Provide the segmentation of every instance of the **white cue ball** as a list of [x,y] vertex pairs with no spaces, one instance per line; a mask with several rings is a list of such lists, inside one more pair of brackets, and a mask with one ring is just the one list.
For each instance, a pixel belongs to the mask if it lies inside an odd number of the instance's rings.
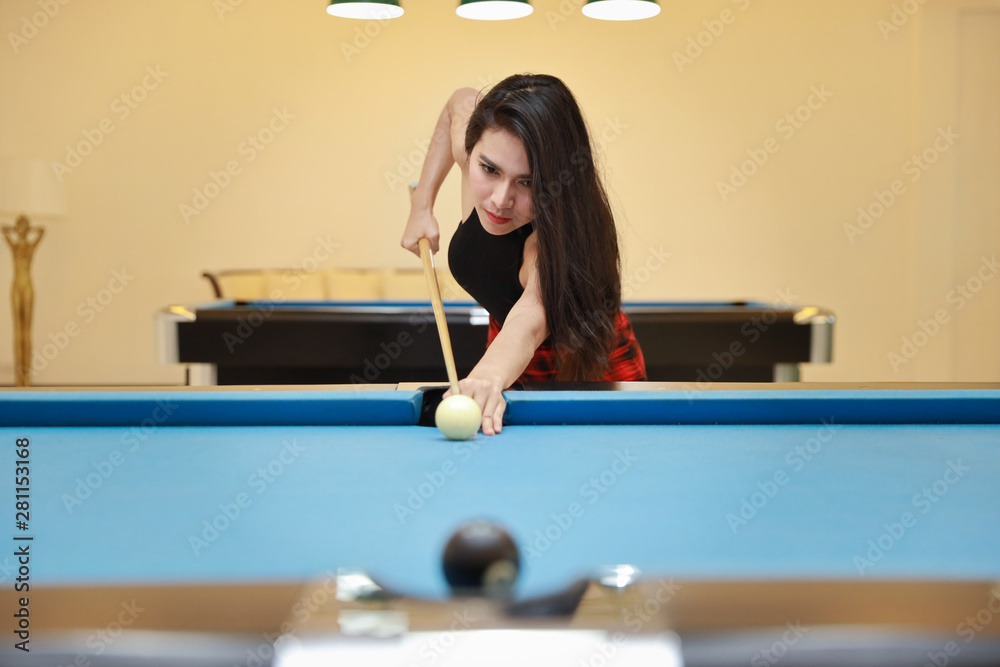
[[482,423],[482,416],[480,408],[474,399],[465,395],[452,395],[442,401],[438,406],[435,412],[435,424],[444,436],[451,440],[466,440],[476,435]]

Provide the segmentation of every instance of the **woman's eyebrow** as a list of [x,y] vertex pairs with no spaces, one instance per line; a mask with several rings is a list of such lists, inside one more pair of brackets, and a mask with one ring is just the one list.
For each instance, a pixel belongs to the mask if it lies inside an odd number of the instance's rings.
[[[495,162],[489,159],[486,155],[481,153],[479,158],[489,166],[494,169],[501,172],[504,171]],[[532,176],[529,174],[524,174],[514,177],[520,179],[528,179]]]

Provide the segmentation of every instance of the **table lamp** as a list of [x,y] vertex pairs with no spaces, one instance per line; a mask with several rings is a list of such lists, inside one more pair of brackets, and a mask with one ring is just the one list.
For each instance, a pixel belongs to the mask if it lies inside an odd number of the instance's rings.
[[14,220],[14,225],[4,224],[2,230],[4,239],[11,250],[13,258],[13,277],[11,293],[13,315],[14,363],[15,386],[27,386],[30,382],[31,342],[31,329],[34,300],[34,292],[30,269],[35,252],[44,234],[44,228],[32,225],[32,221],[61,218],[65,209],[62,187],[49,166],[44,160],[12,160],[0,160],[0,218]]

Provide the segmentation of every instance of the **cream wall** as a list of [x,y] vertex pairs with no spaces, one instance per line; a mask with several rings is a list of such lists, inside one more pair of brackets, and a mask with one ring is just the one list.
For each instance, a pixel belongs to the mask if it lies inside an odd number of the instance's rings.
[[[206,301],[210,291],[198,275],[205,269],[312,266],[419,267],[418,260],[397,247],[408,210],[406,188],[445,99],[456,86],[482,87],[522,70],[556,74],[572,87],[603,147],[607,181],[619,216],[631,299],[778,299],[781,293],[837,313],[835,364],[805,368],[806,380],[999,380],[1000,376],[1000,279],[990,276],[960,311],[947,295],[1000,249],[1000,1],[891,2],[883,0],[662,0],[658,18],[626,25],[594,21],[579,15],[580,0],[535,0],[531,18],[497,24],[459,20],[450,0],[404,0],[405,17],[384,24],[327,17],[324,2],[2,0],[0,154],[67,163],[67,148],[100,136],[101,142],[63,176],[69,206],[65,221],[52,223],[36,258],[35,347],[66,343],[33,379],[37,383],[181,383],[182,369],[158,365],[153,314],[167,304]],[[883,216],[851,242],[843,227],[898,178],[904,188]],[[778,150],[724,201],[718,186],[736,166],[767,147]],[[914,183],[905,163],[949,128],[958,135]],[[436,214],[448,238],[459,217],[458,179],[454,172],[443,188]],[[944,322],[910,360],[892,365],[889,356],[941,312]],[[229,163],[238,170],[196,216],[181,211]],[[0,310],[0,369],[11,379],[10,311]],[[808,119],[792,132],[778,121],[797,111]],[[687,63],[676,60],[699,36],[705,46]],[[109,286],[120,290],[98,313],[86,300],[110,296]],[[670,253],[669,261],[651,272],[644,268],[659,253]],[[271,141],[259,151],[245,142],[252,134]],[[4,251],[0,270],[7,281],[11,257]]]

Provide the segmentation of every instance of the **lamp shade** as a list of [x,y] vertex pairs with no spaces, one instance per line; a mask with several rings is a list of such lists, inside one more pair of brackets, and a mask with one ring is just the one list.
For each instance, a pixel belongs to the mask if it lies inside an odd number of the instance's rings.
[[40,159],[2,159],[0,163],[0,212],[6,216],[26,215],[30,218],[59,218],[65,214],[65,204],[63,188],[48,163]]
[[460,17],[478,20],[503,20],[521,18],[530,15],[533,9],[528,0],[461,0],[456,12]]
[[588,0],[587,4],[582,8],[582,12],[589,17],[604,20],[636,20],[648,18],[655,16],[661,11],[656,0]]
[[338,17],[360,19],[384,19],[397,18],[405,12],[399,5],[398,0],[332,0],[327,9],[328,13]]

